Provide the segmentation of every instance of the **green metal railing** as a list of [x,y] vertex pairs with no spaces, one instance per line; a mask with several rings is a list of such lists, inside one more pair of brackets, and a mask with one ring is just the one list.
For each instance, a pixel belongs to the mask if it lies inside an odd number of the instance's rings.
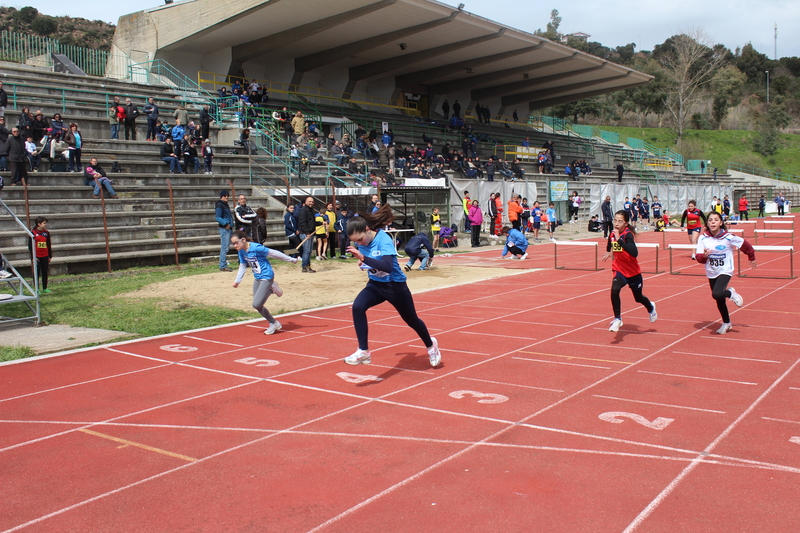
[[645,149],[644,145],[644,141],[640,139],[629,137],[627,137],[627,139],[626,144],[631,148],[637,150],[643,150]]
[[52,53],[65,55],[87,74],[94,76],[104,76],[108,57],[108,51],[87,48],[78,46],[64,45],[57,40],[39,36],[24,34],[3,30],[0,34],[0,60],[21,63],[26,63],[48,67],[53,67]]
[[754,167],[731,162],[729,162],[727,166],[729,170],[733,170],[745,173],[769,178],[794,183],[800,183],[800,176],[777,172],[765,169],[761,169]]
[[129,78],[132,82],[150,85],[163,85],[172,87],[184,93],[185,96],[196,96],[209,100],[213,99],[214,95],[201,87],[197,82],[185,75],[176,68],[163,59],[156,60],[133,64],[128,67],[129,73]]

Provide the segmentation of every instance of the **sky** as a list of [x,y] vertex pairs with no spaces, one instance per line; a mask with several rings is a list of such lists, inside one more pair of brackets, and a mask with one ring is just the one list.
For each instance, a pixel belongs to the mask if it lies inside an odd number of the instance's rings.
[[[800,56],[800,1],[796,0],[576,0],[542,2],[527,0],[462,0],[466,11],[520,30],[532,32],[538,29],[545,30],[552,9],[558,9],[562,20],[559,30],[563,33],[583,32],[591,35],[591,40],[613,48],[634,42],[639,50],[651,50],[671,36],[695,28],[704,31],[711,42],[723,44],[733,50],[749,42],[760,52],[772,58],[774,53],[774,25],[778,23],[777,56]],[[66,15],[116,23],[119,17],[134,10],[164,5],[160,2],[144,2],[135,7],[129,2],[101,0],[83,0],[71,3],[63,0],[32,0],[22,4],[7,4],[18,8],[28,5],[35,7],[42,13],[53,16]],[[457,6],[459,0],[445,0],[446,4]]]

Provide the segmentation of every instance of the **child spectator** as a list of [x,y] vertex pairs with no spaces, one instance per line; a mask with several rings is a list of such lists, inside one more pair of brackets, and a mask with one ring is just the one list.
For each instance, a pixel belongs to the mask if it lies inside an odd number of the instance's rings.
[[51,236],[47,228],[47,220],[45,216],[40,216],[35,219],[35,224],[31,231],[34,236],[30,244],[35,250],[35,255],[37,263],[37,276],[41,278],[41,283],[39,287],[39,293],[52,293],[47,287],[48,283],[49,263],[52,258]]
[[41,160],[41,156],[32,136],[28,136],[25,143],[25,147],[32,172],[38,172],[38,168]]
[[212,162],[214,155],[212,146],[209,139],[206,139],[203,146],[202,150],[202,154],[204,159],[205,165],[205,174],[212,175]]
[[546,211],[547,225],[549,236],[550,242],[555,242],[554,233],[556,229],[558,223],[556,211],[554,202],[550,202]]

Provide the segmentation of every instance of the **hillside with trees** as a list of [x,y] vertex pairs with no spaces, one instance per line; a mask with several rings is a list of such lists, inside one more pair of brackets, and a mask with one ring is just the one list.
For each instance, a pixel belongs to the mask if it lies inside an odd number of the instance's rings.
[[[561,21],[557,10],[553,10],[545,30],[537,30],[536,34],[554,40],[564,40],[571,47],[654,76],[650,84],[619,92],[560,105],[543,111],[543,113],[585,124],[643,128],[670,128],[678,151],[697,151],[687,134],[688,130],[735,130],[748,132],[748,150],[760,156],[767,163],[777,152],[788,147],[783,134],[797,134],[800,130],[800,57],[785,57],[774,60],[759,52],[748,42],[732,51],[722,45],[711,43],[700,29],[672,36],[651,51],[637,51],[634,43],[612,49],[599,43],[566,37],[557,32]],[[769,73],[769,94],[767,88],[765,71]]]
[[19,9],[12,7],[0,7],[0,31],[4,30],[26,34],[37,35],[58,40],[64,45],[85,47],[95,49],[109,51],[116,26],[98,20],[91,21],[81,18],[74,18],[66,16],[60,17],[49,16],[41,13],[35,8],[30,6],[26,6]]

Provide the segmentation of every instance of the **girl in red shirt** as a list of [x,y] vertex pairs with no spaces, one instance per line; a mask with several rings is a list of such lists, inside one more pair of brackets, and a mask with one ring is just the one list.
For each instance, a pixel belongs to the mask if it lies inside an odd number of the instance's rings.
[[650,322],[655,322],[657,318],[656,306],[642,293],[643,279],[637,258],[638,252],[635,242],[635,228],[630,225],[630,216],[626,210],[620,210],[615,213],[613,222],[614,230],[608,237],[607,252],[602,258],[603,262],[613,257],[612,264],[613,278],[611,292],[611,300],[615,319],[610,323],[609,331],[617,332],[623,324],[621,317],[621,309],[620,290],[627,284],[634,296],[635,301],[642,304],[648,310]]
[[[681,221],[681,228],[686,228],[688,233],[689,241],[691,244],[696,245],[699,236],[706,222],[706,218],[702,211],[696,208],[696,204],[695,200],[689,200],[687,207],[682,216]],[[694,251],[691,257],[695,261],[696,256]]]
[[47,287],[48,283],[49,263],[52,257],[52,251],[50,234],[47,228],[47,220],[45,216],[40,216],[35,219],[35,225],[31,231],[33,235],[32,244],[37,263],[37,268],[38,274],[41,278],[41,284],[39,287],[39,292],[52,293]]

